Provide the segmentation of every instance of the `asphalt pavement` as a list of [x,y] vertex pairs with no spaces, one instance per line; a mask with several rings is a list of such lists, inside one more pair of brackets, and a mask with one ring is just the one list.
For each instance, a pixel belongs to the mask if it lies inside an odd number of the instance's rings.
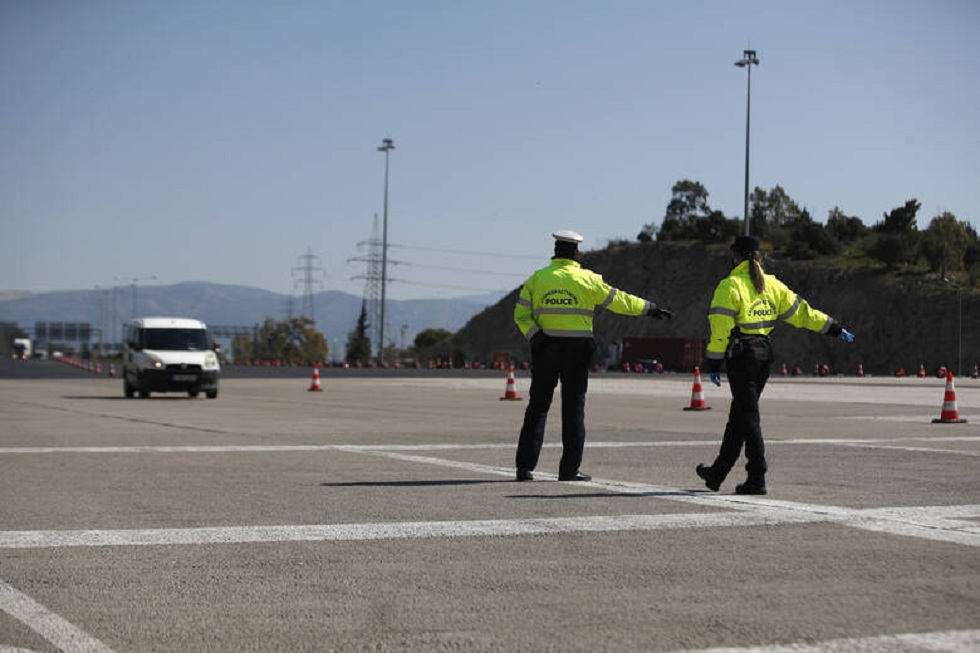
[[589,484],[556,481],[560,446],[560,401],[556,398],[536,481],[514,482],[514,445],[526,403],[528,376],[517,374],[518,401],[504,401],[505,375],[498,372],[416,374],[363,370],[323,374],[321,392],[311,392],[308,371],[223,378],[218,399],[168,394],[125,400],[120,380],[45,361],[2,361],[0,370],[0,653],[19,651],[760,651],[978,651],[980,639],[980,381],[956,379],[957,410],[967,423],[938,425],[946,382],[935,379],[774,378],[762,401],[770,467],[768,496],[746,498],[732,493],[745,474],[738,467],[718,493],[707,491],[692,470],[716,454],[728,407],[727,388],[703,387],[709,411],[687,411],[694,386],[684,375],[594,374],[586,412],[589,436],[583,469],[595,477]]

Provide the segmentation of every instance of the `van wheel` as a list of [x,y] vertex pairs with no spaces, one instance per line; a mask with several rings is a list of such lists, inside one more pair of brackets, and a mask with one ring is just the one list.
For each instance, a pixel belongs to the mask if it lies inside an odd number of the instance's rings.
[[217,398],[218,394],[218,390],[216,388],[215,390],[206,392],[206,395],[208,399],[213,399]]
[[188,396],[192,398],[196,398],[198,396],[199,392],[195,390],[193,391],[188,391]]
[[135,389],[128,381],[124,379],[124,393],[125,397],[130,399],[134,397],[135,393]]
[[143,390],[139,390],[139,396],[141,399],[145,399],[149,397],[151,392]]

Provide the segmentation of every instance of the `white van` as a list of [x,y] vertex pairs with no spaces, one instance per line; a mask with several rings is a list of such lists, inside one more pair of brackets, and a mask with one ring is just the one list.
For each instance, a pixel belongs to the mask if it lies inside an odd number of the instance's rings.
[[151,392],[185,392],[191,397],[196,397],[202,390],[210,400],[217,397],[220,366],[204,323],[195,319],[171,317],[145,317],[132,320],[125,327],[122,373],[125,397],[132,398],[137,392],[142,399],[148,397]]

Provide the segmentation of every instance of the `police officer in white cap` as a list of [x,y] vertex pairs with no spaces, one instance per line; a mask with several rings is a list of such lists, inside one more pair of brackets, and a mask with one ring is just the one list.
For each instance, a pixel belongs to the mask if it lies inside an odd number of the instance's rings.
[[574,231],[562,229],[553,233],[555,244],[551,264],[534,272],[521,289],[514,311],[515,322],[530,344],[532,363],[532,379],[527,406],[516,452],[517,481],[532,481],[543,442],[547,416],[557,384],[561,381],[563,453],[559,465],[559,481],[588,481],[592,478],[580,470],[586,434],[584,412],[589,370],[596,345],[593,336],[593,313],[598,306],[619,314],[634,316],[648,315],[656,319],[671,319],[673,312],[659,308],[652,302],[611,287],[597,274],[581,267],[579,245],[584,238]]

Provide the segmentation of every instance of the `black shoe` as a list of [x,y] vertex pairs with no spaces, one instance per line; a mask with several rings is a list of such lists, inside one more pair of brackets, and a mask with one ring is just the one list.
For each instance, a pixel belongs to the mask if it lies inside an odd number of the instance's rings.
[[522,468],[517,469],[516,480],[519,481],[533,481],[533,475],[531,469]]
[[763,483],[751,482],[747,482],[736,486],[735,493],[741,495],[766,495],[767,493],[766,485]]
[[696,467],[696,473],[704,481],[707,488],[713,491],[718,491],[721,485],[723,479],[719,479],[712,468],[702,464],[698,464]]
[[574,474],[570,475],[559,475],[558,479],[559,481],[580,482],[590,481],[593,479],[590,475],[583,473],[580,471]]

